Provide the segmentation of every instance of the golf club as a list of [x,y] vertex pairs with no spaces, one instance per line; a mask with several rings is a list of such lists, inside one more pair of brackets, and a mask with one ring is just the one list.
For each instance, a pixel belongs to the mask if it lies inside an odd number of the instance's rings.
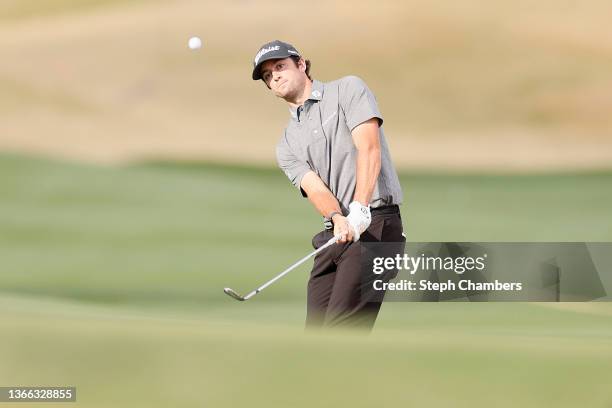
[[273,283],[300,265],[309,259],[335,243],[339,240],[340,236],[335,236],[326,243],[311,253],[307,255],[270,280],[251,292],[244,296],[239,295],[237,292],[230,288],[224,288],[224,293],[235,299],[239,301],[244,301],[249,299],[254,296]]

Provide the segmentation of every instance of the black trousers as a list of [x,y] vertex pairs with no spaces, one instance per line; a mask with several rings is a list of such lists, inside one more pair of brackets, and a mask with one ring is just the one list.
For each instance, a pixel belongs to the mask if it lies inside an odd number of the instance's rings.
[[[395,256],[395,254],[404,252],[405,240],[399,207],[391,206],[372,210],[372,221],[370,226],[361,236],[358,242],[333,245],[316,256],[308,284],[306,328],[335,327],[352,327],[370,330],[374,325],[384,297],[384,291],[375,291],[372,284],[375,279],[388,281],[397,275],[397,271],[390,271],[382,275],[372,274],[372,263],[375,256]],[[314,236],[312,242],[315,249],[327,242],[333,235],[333,230],[324,230]],[[382,244],[378,243],[396,243],[394,244]]]

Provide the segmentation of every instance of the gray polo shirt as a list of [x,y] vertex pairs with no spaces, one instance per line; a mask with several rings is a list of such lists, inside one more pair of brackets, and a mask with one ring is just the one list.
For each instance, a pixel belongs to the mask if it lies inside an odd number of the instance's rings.
[[[277,144],[276,153],[279,166],[285,173],[294,186],[299,188],[304,175],[311,170],[319,176],[338,200],[345,214],[354,195],[356,184],[356,167],[357,151],[352,139],[351,132],[356,126],[372,118],[377,118],[380,125],[381,169],[370,203],[372,208],[394,204],[402,204],[402,192],[397,174],[393,167],[382,126],[383,120],[373,94],[362,80],[355,76],[347,76],[335,81],[323,83],[314,79],[310,98],[296,110],[290,108],[291,118],[283,135]],[[306,196],[303,190],[301,195]]]

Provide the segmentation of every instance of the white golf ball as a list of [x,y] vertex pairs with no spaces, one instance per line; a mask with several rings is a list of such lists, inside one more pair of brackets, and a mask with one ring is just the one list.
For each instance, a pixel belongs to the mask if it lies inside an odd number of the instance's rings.
[[202,42],[200,38],[196,36],[192,37],[191,37],[188,42],[188,47],[192,50],[198,49],[201,48],[202,44]]

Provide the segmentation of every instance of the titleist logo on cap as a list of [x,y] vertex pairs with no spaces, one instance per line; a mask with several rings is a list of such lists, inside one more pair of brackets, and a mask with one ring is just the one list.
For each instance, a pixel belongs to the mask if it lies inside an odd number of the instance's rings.
[[280,49],[280,46],[276,45],[278,46],[274,46],[261,49],[256,55],[255,58],[255,65],[257,65],[260,58],[267,53],[272,51],[276,51]]

